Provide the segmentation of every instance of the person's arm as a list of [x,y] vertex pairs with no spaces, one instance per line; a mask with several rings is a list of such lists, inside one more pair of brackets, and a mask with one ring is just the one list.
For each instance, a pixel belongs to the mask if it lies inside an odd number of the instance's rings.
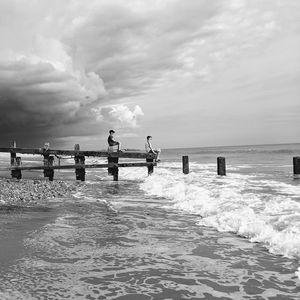
[[109,136],[108,141],[109,146],[112,146],[119,145],[119,142],[116,141],[112,138],[114,137]]
[[154,152],[154,149],[153,149],[151,144],[149,140],[148,143],[148,144],[150,151]]

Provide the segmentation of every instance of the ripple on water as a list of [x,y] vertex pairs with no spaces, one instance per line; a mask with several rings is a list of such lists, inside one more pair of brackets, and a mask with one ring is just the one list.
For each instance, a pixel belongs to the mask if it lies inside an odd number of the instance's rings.
[[1,288],[5,283],[6,293],[15,293],[21,299],[31,299],[21,296],[31,294],[34,299],[46,294],[49,299],[69,298],[74,299],[235,299],[250,299],[255,296],[259,299],[267,299],[271,297],[280,297],[288,299],[297,299],[300,291],[291,272],[291,260],[280,258],[267,252],[261,247],[228,233],[218,233],[212,229],[198,226],[194,216],[163,209],[161,204],[153,200],[146,203],[137,197],[110,198],[106,195],[110,205],[104,202],[90,201],[86,203],[82,202],[80,197],[73,203],[66,202],[59,215],[54,221],[31,233],[25,241],[28,253],[16,262],[2,279]]

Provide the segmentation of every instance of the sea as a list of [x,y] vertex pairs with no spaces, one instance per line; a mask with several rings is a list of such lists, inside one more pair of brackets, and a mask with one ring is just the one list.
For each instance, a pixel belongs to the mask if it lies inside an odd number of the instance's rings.
[[[64,180],[77,186],[76,192],[61,198],[54,198],[35,206],[13,210],[3,210],[0,215],[0,299],[112,299],[116,300],[197,299],[245,299],[300,300],[300,179],[293,176],[293,157],[300,156],[300,144],[269,145],[175,149],[162,150],[161,161],[155,169],[153,175],[148,176],[146,167],[136,168],[120,168],[118,182],[114,182],[105,169],[87,169],[86,182],[76,182],[74,171],[55,171],[55,180]],[[220,155],[226,158],[226,176],[217,176],[217,159]],[[190,174],[182,174],[182,155],[189,155]],[[43,180],[41,171],[24,172],[22,180],[37,178]],[[22,164],[37,163],[37,159],[28,156]],[[7,165],[9,159],[2,153],[0,159],[1,165]],[[88,158],[86,163],[104,162],[103,159]],[[66,159],[63,163],[74,163]],[[10,175],[1,173],[2,178]]]

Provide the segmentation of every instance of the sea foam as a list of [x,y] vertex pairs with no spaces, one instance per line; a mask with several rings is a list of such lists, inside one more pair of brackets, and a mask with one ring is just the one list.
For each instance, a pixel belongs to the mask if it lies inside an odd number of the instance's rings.
[[[197,164],[196,171],[184,176],[181,172],[179,164],[173,164],[170,169],[164,165],[155,169],[155,173],[140,183],[140,187],[148,194],[168,199],[166,206],[199,215],[198,225],[213,227],[220,231],[232,232],[248,239],[252,242],[258,242],[264,245],[271,253],[283,255],[292,258],[300,259],[300,217],[299,186],[291,185],[273,180],[258,180],[254,175],[236,174],[231,174],[225,177],[218,177],[215,173],[213,166],[205,164],[203,165]],[[141,178],[140,170],[133,172],[127,171],[126,177],[130,179]]]
[[295,273],[296,277],[297,275],[300,281],[300,266],[297,271]]

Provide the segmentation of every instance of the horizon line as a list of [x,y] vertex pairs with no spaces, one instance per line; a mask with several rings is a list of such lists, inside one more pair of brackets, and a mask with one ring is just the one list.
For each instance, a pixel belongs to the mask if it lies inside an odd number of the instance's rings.
[[271,144],[273,143],[261,144],[249,144],[231,145],[227,145],[209,146],[200,146],[184,147],[166,148],[162,148],[162,150],[170,150],[179,149],[177,150],[184,149],[191,149],[204,148],[202,149],[213,148],[230,147],[239,147],[256,146],[267,146],[292,145],[300,145],[300,142],[297,143],[293,142],[291,143],[279,143]]

